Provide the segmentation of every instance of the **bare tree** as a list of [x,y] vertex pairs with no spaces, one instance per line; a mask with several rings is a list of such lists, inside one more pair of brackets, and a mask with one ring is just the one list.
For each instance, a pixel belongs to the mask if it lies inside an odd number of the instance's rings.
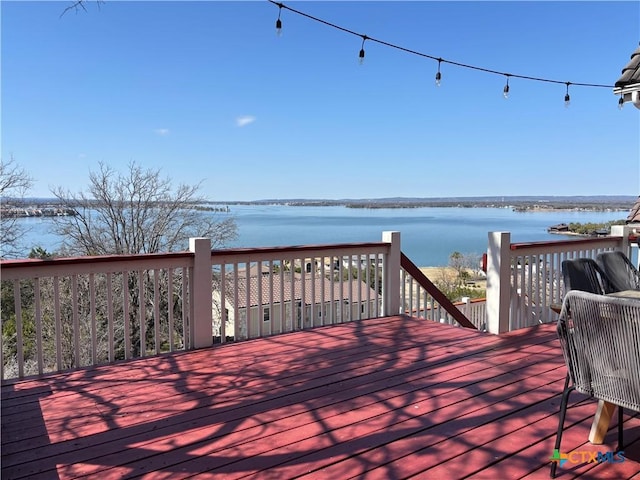
[[449,265],[456,273],[456,281],[458,286],[463,285],[469,280],[477,278],[479,274],[480,259],[481,255],[470,253],[462,253],[455,251],[449,256]]
[[211,212],[204,212],[194,207],[205,200],[197,194],[201,184],[193,185],[180,184],[175,189],[168,178],[162,178],[160,169],[144,169],[132,161],[124,173],[120,173],[103,163],[99,164],[99,170],[90,173],[88,192],[74,194],[59,188],[52,193],[63,203],[76,209],[77,215],[55,217],[55,232],[62,237],[62,249],[67,253],[78,255],[124,254],[152,253],[184,250],[189,237],[210,237],[214,248],[221,247],[237,237],[237,227],[234,218],[219,219]]
[[[101,162],[98,170],[90,173],[88,191],[74,194],[59,188],[53,192],[60,202],[75,209],[78,214],[55,217],[55,231],[62,238],[61,253],[67,255],[93,255],[154,253],[184,250],[190,237],[206,237],[211,239],[213,247],[221,247],[238,235],[234,218],[217,219],[218,214],[198,208],[205,200],[197,194],[201,184],[172,187],[171,180],[161,177],[160,169],[145,169],[131,162],[125,172],[119,172]],[[123,332],[126,324],[130,326],[131,354],[136,358],[154,341],[154,325],[164,330],[163,338],[169,334],[165,321],[171,309],[175,314],[176,322],[172,333],[183,339],[181,287],[183,279],[178,275],[171,280],[166,271],[145,271],[141,272],[123,272],[123,283],[117,283],[113,292],[114,298],[128,298],[129,314],[128,318],[118,305],[114,306],[115,332]],[[80,315],[80,336],[94,328],[97,335],[103,337],[108,328],[106,316],[100,315],[95,325],[91,326],[91,316]],[[97,304],[106,306],[107,298],[103,280],[94,278]],[[125,358],[125,336],[115,335],[116,358]],[[83,360],[74,358],[65,342],[64,358],[74,362]],[[60,303],[74,305],[74,299],[66,292]],[[170,281],[175,288],[174,297],[168,298]],[[156,303],[156,288],[161,292]],[[64,315],[65,322],[70,320],[70,315]],[[89,311],[85,307],[80,313]],[[124,289],[127,297],[122,297]]]
[[22,202],[24,196],[32,185],[33,181],[31,177],[22,167],[17,164],[12,155],[8,161],[0,160],[0,198],[2,201],[2,211],[0,217],[1,221],[0,230],[0,250],[2,258],[18,255],[19,249],[19,242],[23,237],[24,229],[17,221],[17,216],[9,213],[8,207],[18,207]]
[[456,275],[456,286],[460,286],[464,283],[468,276],[465,256],[461,252],[455,251],[449,256],[449,266],[455,271]]

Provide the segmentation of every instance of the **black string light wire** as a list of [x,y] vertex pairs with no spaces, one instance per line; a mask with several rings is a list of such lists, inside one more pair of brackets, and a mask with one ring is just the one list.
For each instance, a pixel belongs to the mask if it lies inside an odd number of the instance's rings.
[[[438,70],[435,78],[437,86],[440,86],[442,77],[440,70],[441,62],[459,67],[507,77],[507,83],[503,90],[503,94],[507,99],[509,92],[509,77],[533,81],[566,85],[565,104],[565,108],[570,105],[569,85],[585,87],[604,88],[614,89],[613,85],[571,82],[539,77],[509,73],[504,72],[482,67],[450,60],[413,50],[359,33],[295,9],[274,0],[266,0],[279,7],[279,11],[285,9],[306,18],[333,28],[362,38],[362,45],[359,55],[359,60],[361,64],[364,59],[364,42],[369,41],[373,42],[414,55],[434,60],[438,62]],[[277,24],[281,26],[279,12]]]

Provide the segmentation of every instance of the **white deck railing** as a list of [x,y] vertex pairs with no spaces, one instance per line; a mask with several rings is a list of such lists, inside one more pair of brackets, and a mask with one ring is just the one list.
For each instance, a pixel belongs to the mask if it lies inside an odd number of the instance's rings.
[[486,298],[473,299],[466,297],[462,301],[453,303],[471,322],[479,331],[487,331]]
[[309,328],[383,316],[399,312],[398,300],[389,294],[389,285],[398,284],[392,272],[399,270],[389,267],[395,245],[391,242],[288,247],[270,247],[216,251],[211,252],[211,266],[213,270],[213,286],[212,335],[221,341],[255,338]]
[[236,341],[303,329],[402,313],[434,321],[467,326],[499,333],[558,319],[549,307],[563,299],[560,263],[567,258],[594,257],[601,251],[619,249],[632,256],[626,229],[617,236],[569,241],[511,244],[509,232],[490,233],[487,255],[487,299],[450,303],[401,252],[399,232],[384,232],[381,242],[353,244],[220,250],[211,251],[209,239],[191,239],[189,252],[40,260],[14,260],[1,262],[2,276],[2,379],[22,377],[207,346],[219,342]]
[[432,281],[426,277],[418,267],[407,257],[402,254],[401,261],[401,274],[400,295],[403,313],[415,317],[452,325],[462,326],[482,330],[486,330],[484,299],[472,302],[468,301],[451,303]]
[[184,349],[190,345],[191,309],[189,290],[193,273],[193,255],[189,253],[62,258],[51,260],[19,260],[2,262],[2,322],[3,326],[2,347],[2,379],[68,369]]
[[523,243],[511,244],[509,232],[493,232],[489,234],[489,244],[487,254],[487,320],[488,330],[492,333],[500,333],[557,320],[557,314],[550,309],[551,305],[562,303],[564,296],[561,266],[563,260],[582,257],[595,258],[599,252],[610,250],[622,250],[629,258],[633,258],[629,227],[612,227],[612,236],[545,242]]
[[189,252],[158,254],[67,258],[47,260],[14,260],[2,262],[2,379],[15,378],[212,345],[218,341],[239,340],[361,319],[392,315],[400,313],[400,236],[398,232],[384,232],[382,242],[354,244],[222,250],[211,251],[209,239],[191,239]]

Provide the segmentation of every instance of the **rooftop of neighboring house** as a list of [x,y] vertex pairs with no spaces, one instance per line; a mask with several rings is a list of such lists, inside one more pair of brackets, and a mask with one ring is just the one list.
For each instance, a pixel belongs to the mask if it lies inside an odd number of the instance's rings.
[[640,195],[637,200],[631,209],[628,216],[626,220],[626,223],[640,223]]
[[[364,302],[375,299],[376,295],[375,291],[362,281],[355,279],[333,282],[329,279],[319,274],[312,275],[308,274],[303,276],[297,273],[293,274],[293,281],[289,272],[285,272],[281,277],[277,272],[272,275],[263,274],[259,277],[255,275],[249,276],[249,285],[247,285],[247,276],[238,276],[238,308],[245,308],[249,302],[250,307],[259,305],[258,288],[258,277],[260,281],[260,289],[261,305],[269,305],[273,300],[282,298],[284,302],[301,301],[304,293],[305,304],[309,305],[322,303],[330,300],[337,301],[344,299],[354,298]],[[227,290],[227,301],[233,302],[231,294],[236,287],[230,286]],[[231,283],[235,282],[233,277],[226,280]],[[247,291],[249,291],[250,301],[247,302]]]
[[638,84],[640,85],[640,44],[632,54],[629,61],[622,70],[622,76],[616,81],[615,86],[617,88],[622,88],[633,85]]

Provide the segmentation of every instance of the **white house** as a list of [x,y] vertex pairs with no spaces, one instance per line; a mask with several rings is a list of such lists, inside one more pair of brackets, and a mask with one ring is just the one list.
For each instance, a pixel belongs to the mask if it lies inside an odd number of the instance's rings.
[[381,306],[381,297],[363,281],[357,279],[345,280],[333,280],[319,273],[300,273],[263,271],[259,274],[253,269],[246,277],[246,269],[237,275],[230,274],[225,277],[224,303],[221,298],[221,288],[215,288],[213,292],[213,321],[214,335],[222,335],[220,327],[225,317],[225,337],[239,340],[306,328],[378,316]]

